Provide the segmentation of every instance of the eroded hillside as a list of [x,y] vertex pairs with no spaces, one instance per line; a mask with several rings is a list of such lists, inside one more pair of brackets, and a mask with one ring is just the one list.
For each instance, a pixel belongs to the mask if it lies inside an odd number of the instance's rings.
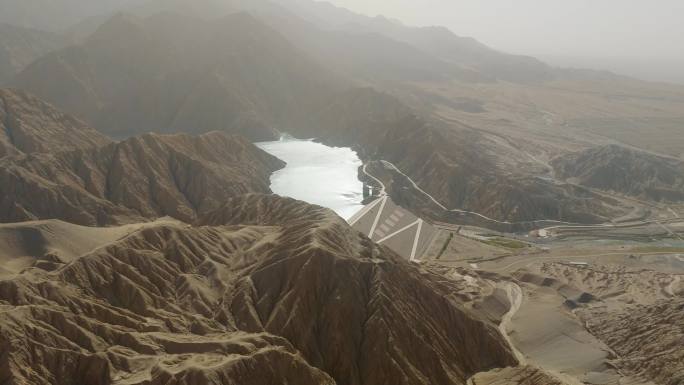
[[448,282],[419,269],[352,230],[332,212],[297,201],[269,196],[252,195],[227,201],[225,206],[203,218],[200,226],[166,223],[146,227],[83,255],[49,273],[36,266],[0,282],[0,298],[3,381],[10,383],[67,384],[74,380],[91,384],[223,384],[227,383],[262,384],[285,381],[301,384],[463,384],[472,374],[517,362],[495,327],[464,307],[452,294]]

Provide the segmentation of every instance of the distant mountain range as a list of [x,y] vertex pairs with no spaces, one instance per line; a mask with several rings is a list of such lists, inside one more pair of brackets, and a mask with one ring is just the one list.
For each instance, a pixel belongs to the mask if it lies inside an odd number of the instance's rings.
[[76,0],[0,0],[0,22],[9,23],[19,26],[53,32],[60,31],[80,22],[86,18],[103,14],[131,6],[137,2],[141,3],[145,0],[100,0],[96,1]]
[[219,130],[241,133],[254,140],[263,140],[277,137],[274,128],[285,130],[300,125],[314,106],[332,95],[335,79],[331,74],[301,53],[284,38],[248,14],[240,13],[209,22],[191,17],[174,14],[162,14],[145,19],[119,14],[110,19],[82,44],[70,47],[45,56],[24,70],[11,84],[16,87],[28,90],[83,118],[103,132],[116,137],[123,137],[149,131],[198,133]]
[[569,154],[554,160],[553,164],[560,177],[574,180],[578,183],[587,186],[656,201],[669,202],[679,202],[684,201],[684,162],[676,159],[664,157],[636,150],[614,145],[588,149],[578,153]]
[[[449,207],[475,211],[499,220],[522,221],[545,219],[596,223],[605,221],[621,212],[619,206],[574,185],[562,185],[538,177],[551,171],[549,159],[591,147],[602,134],[633,140],[628,132],[594,125],[597,137],[583,129],[573,128],[574,110],[586,115],[631,117],[652,113],[641,103],[624,103],[630,99],[679,103],[678,91],[643,85],[646,95],[635,93],[632,80],[597,71],[555,69],[533,58],[497,52],[471,38],[460,37],[443,27],[415,28],[382,17],[370,18],[324,3],[291,0],[173,1],[156,0],[112,7],[126,12],[100,12],[61,33],[26,34],[36,38],[66,42],[64,48],[37,45],[25,39],[13,39],[17,47],[12,69],[7,71],[10,86],[31,92],[112,138],[123,139],[151,132],[201,134],[213,131],[242,135],[253,141],[272,140],[284,133],[355,147],[366,160],[384,159],[395,163],[425,189]],[[662,119],[674,128],[675,124],[667,111]],[[671,103],[662,109],[676,111]],[[667,148],[677,148],[671,139]]]
[[20,27],[8,24],[0,23],[0,84],[10,81],[15,75],[38,58],[50,52],[63,47],[66,43],[66,39],[56,34],[50,33],[28,28]]

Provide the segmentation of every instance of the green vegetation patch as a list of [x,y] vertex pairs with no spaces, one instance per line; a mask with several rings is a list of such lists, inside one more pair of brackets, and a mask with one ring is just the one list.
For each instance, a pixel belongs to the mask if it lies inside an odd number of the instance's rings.
[[488,239],[481,242],[492,246],[505,248],[508,249],[522,249],[532,247],[528,244],[517,240],[499,237]]

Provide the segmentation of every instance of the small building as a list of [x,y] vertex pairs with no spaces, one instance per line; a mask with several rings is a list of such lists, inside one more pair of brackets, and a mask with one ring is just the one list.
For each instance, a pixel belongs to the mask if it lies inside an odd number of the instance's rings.
[[569,262],[568,265],[575,267],[588,267],[589,265],[589,263],[585,262]]

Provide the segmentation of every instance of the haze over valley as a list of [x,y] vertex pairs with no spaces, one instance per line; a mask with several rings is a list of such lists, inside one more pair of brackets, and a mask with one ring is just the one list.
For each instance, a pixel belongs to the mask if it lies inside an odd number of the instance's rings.
[[[224,384],[409,385],[684,384],[684,89],[677,77],[654,69],[673,57],[664,53],[680,36],[667,11],[680,6],[666,1],[654,13],[662,16],[658,29],[636,3],[596,5],[581,34],[567,32],[582,23],[569,16],[550,26],[557,14],[531,0],[516,5],[435,3],[417,12],[415,3],[293,0],[161,0],[89,1],[0,0],[0,384],[186,385]],[[567,57],[579,56],[603,44],[654,61],[639,71],[552,58],[551,46]],[[562,6],[570,14],[586,12],[584,1]],[[603,17],[612,32],[604,36],[592,30]],[[637,52],[638,41],[655,36],[661,39]],[[525,22],[529,29],[516,36],[505,32]]]

